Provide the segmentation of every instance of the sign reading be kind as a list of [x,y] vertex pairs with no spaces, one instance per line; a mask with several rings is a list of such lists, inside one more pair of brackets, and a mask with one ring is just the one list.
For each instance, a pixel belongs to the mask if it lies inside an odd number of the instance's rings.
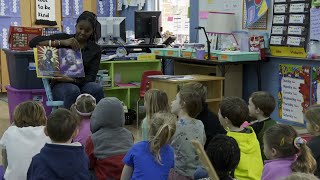
[[55,16],[55,0],[36,0],[36,18],[37,20],[41,20],[56,21]]

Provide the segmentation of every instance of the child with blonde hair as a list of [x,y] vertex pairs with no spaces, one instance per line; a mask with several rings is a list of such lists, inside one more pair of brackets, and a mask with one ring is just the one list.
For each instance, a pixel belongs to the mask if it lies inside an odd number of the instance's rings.
[[259,143],[253,128],[249,126],[245,128],[241,127],[241,126],[248,117],[249,111],[246,102],[242,99],[238,97],[227,97],[222,100],[220,104],[220,108],[218,114],[220,122],[227,131],[227,136],[233,137],[237,142],[239,146],[241,155],[240,161],[234,172],[234,176],[236,179],[247,180],[260,180],[263,168],[263,165]]
[[268,129],[265,133],[264,138],[264,153],[269,160],[265,161],[265,164],[262,176],[262,180],[279,179],[288,176],[293,172],[314,173],[316,166],[316,162],[311,153],[311,150],[307,146],[305,140],[298,136],[297,132],[291,126],[282,124],[276,124]]
[[50,142],[50,139],[45,135],[44,130],[44,126],[46,123],[46,115],[43,106],[37,102],[33,101],[27,101],[18,105],[15,109],[13,115],[13,119],[14,125],[10,126],[4,133],[0,141],[0,145],[4,146],[7,152],[7,159],[8,165],[3,178],[10,180],[11,179],[27,179],[27,171],[30,164],[33,156],[40,152],[41,148],[45,145],[46,142]]
[[72,112],[73,112],[78,115],[80,120],[79,127],[79,132],[77,136],[72,140],[75,142],[79,142],[83,145],[85,145],[88,138],[91,134],[90,127],[90,118],[92,113],[96,106],[96,100],[92,95],[88,94],[84,93],[86,94],[82,94],[77,97],[76,101],[71,107]]
[[175,100],[171,103],[171,111],[178,116],[178,120],[176,124],[177,128],[172,140],[171,144],[174,149],[175,153],[175,167],[170,172],[169,179],[192,179],[195,171],[200,163],[199,158],[192,144],[192,140],[197,140],[203,145],[205,144],[206,140],[205,132],[203,123],[199,120],[194,118],[199,114],[202,109],[202,101],[198,93],[194,91],[187,90],[181,89],[177,95]]
[[149,141],[142,141],[134,145],[128,152],[122,161],[126,164],[125,165],[122,172],[121,180],[138,179],[150,179],[157,180],[168,179],[170,169],[174,167],[174,151],[170,144],[171,139],[176,129],[176,116],[170,113],[162,113],[155,113],[153,117],[150,125],[149,136]]
[[317,168],[315,172],[315,175],[319,177],[320,177],[320,105],[313,105],[306,111],[305,115],[305,119],[307,123],[307,128],[308,132],[312,134],[314,136],[307,144],[308,146],[311,150],[314,157],[317,162]]
[[145,93],[144,100],[144,106],[146,110],[146,117],[143,119],[141,127],[142,127],[142,140],[146,141],[147,139],[148,141],[148,133],[149,129],[152,119],[153,114],[157,113],[158,112],[169,112],[169,107],[167,94],[164,92],[160,90],[156,89],[150,89]]
[[282,180],[319,180],[317,177],[312,174],[304,173],[292,173],[292,174],[284,179]]

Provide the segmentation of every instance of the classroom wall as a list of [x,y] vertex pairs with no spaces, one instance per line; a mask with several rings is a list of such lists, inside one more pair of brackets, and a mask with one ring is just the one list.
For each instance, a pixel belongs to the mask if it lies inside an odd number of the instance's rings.
[[[243,29],[242,26],[242,18],[243,10],[242,6],[244,2],[244,0],[227,0],[211,1],[211,3],[205,0],[190,0],[190,41],[192,42],[196,42],[205,43],[205,36],[203,32],[204,31],[199,31],[194,29],[194,27],[199,26],[206,26],[206,19],[199,19],[199,13],[205,11],[229,12],[237,14],[236,15],[236,20],[235,24],[236,28],[235,31],[248,31],[250,35],[251,34],[260,35],[264,35],[265,33],[270,31],[272,22],[272,12],[273,0],[271,3],[271,7],[269,8],[268,15],[268,29],[258,30],[253,30]],[[229,7],[233,4],[237,4],[238,8],[227,8],[226,9],[225,4],[229,2],[230,2]]]
[[[301,65],[320,66],[320,61],[309,60],[303,59],[294,59],[284,58],[276,57],[278,58],[271,57],[273,58],[269,58],[269,62],[266,62],[261,65],[262,81],[261,80],[262,89],[263,91],[267,91],[269,92],[276,98],[278,97],[277,92],[278,94],[279,80],[278,72],[279,64],[288,64]],[[243,78],[244,76],[243,85],[243,93],[244,93],[243,97],[246,101],[248,100],[251,93],[257,91],[257,81],[256,70],[254,65],[248,65],[244,66],[244,71]],[[278,108],[277,106],[275,110],[270,117],[280,122],[283,122],[287,123],[289,122],[283,120],[278,117]],[[301,124],[290,123],[288,123],[293,125],[302,126]],[[278,101],[277,99],[275,100]]]
[[[271,57],[268,62],[262,63],[261,68],[262,80],[261,82],[262,90],[270,92],[276,99],[277,103],[276,102],[277,106],[271,116],[271,118],[277,120],[278,122],[282,122],[297,126],[305,126],[303,125],[289,122],[279,118],[278,113],[278,89],[279,85],[278,76],[278,72],[279,64],[309,65],[314,66],[320,66],[320,61],[307,60],[303,59],[286,58],[276,57]],[[243,65],[243,99],[248,102],[249,97],[253,92],[258,91],[258,83],[256,69],[256,65]],[[198,42],[198,36],[192,28],[193,27],[199,26],[199,3],[205,3],[208,1],[198,1],[196,2],[191,0],[190,9],[190,38],[191,42]],[[268,17],[271,22],[272,19],[272,9],[271,9]],[[271,28],[270,22],[269,24],[267,28]],[[270,33],[269,30],[265,32]]]
[[[130,6],[128,8],[124,9],[124,7],[122,11],[119,11],[119,16],[122,17],[126,17],[126,31],[134,31],[134,12],[138,10],[138,7]],[[151,11],[155,10],[154,4],[155,0],[147,0],[142,10],[146,10]]]
[[190,28],[189,32],[190,36],[190,42],[193,43],[197,43],[198,41],[198,33],[196,29],[195,31],[195,27],[199,26],[199,17],[198,19],[199,11],[199,0],[190,0]]

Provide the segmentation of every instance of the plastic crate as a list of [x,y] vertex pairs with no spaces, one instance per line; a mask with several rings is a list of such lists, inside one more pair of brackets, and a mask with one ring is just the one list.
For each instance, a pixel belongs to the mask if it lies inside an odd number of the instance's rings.
[[236,52],[228,51],[230,52],[225,52],[221,51],[223,52],[217,52],[218,60],[233,61],[231,62],[242,61],[255,61],[259,60],[259,52]]
[[9,76],[10,84],[11,87],[18,89],[44,89],[43,85],[42,80],[41,78],[37,78],[36,72],[35,63],[33,52],[15,51],[8,50],[4,50],[6,54],[7,63]]
[[181,49],[179,48],[166,48],[164,49],[163,49],[165,56],[180,57],[180,53]]
[[165,51],[163,49],[165,48],[150,48],[151,52],[152,53],[156,55],[165,56]]
[[9,85],[6,86],[7,92],[8,102],[10,119],[10,123],[12,123],[12,117],[15,107],[21,103],[26,101],[31,100],[37,101],[42,103],[46,112],[46,115],[49,115],[51,112],[52,108],[47,106],[46,107],[47,98],[46,93],[44,89],[25,89],[23,90],[14,88]]

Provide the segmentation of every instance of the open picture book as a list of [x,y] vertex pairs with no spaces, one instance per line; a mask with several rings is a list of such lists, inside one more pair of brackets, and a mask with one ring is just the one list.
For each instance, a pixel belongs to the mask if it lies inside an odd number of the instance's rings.
[[74,78],[83,77],[85,76],[81,50],[75,51],[71,49],[65,48],[60,48],[58,49],[54,47],[46,46],[37,46],[37,48],[34,48],[34,56],[35,60],[36,70],[37,77],[46,78],[51,78],[59,74]]

